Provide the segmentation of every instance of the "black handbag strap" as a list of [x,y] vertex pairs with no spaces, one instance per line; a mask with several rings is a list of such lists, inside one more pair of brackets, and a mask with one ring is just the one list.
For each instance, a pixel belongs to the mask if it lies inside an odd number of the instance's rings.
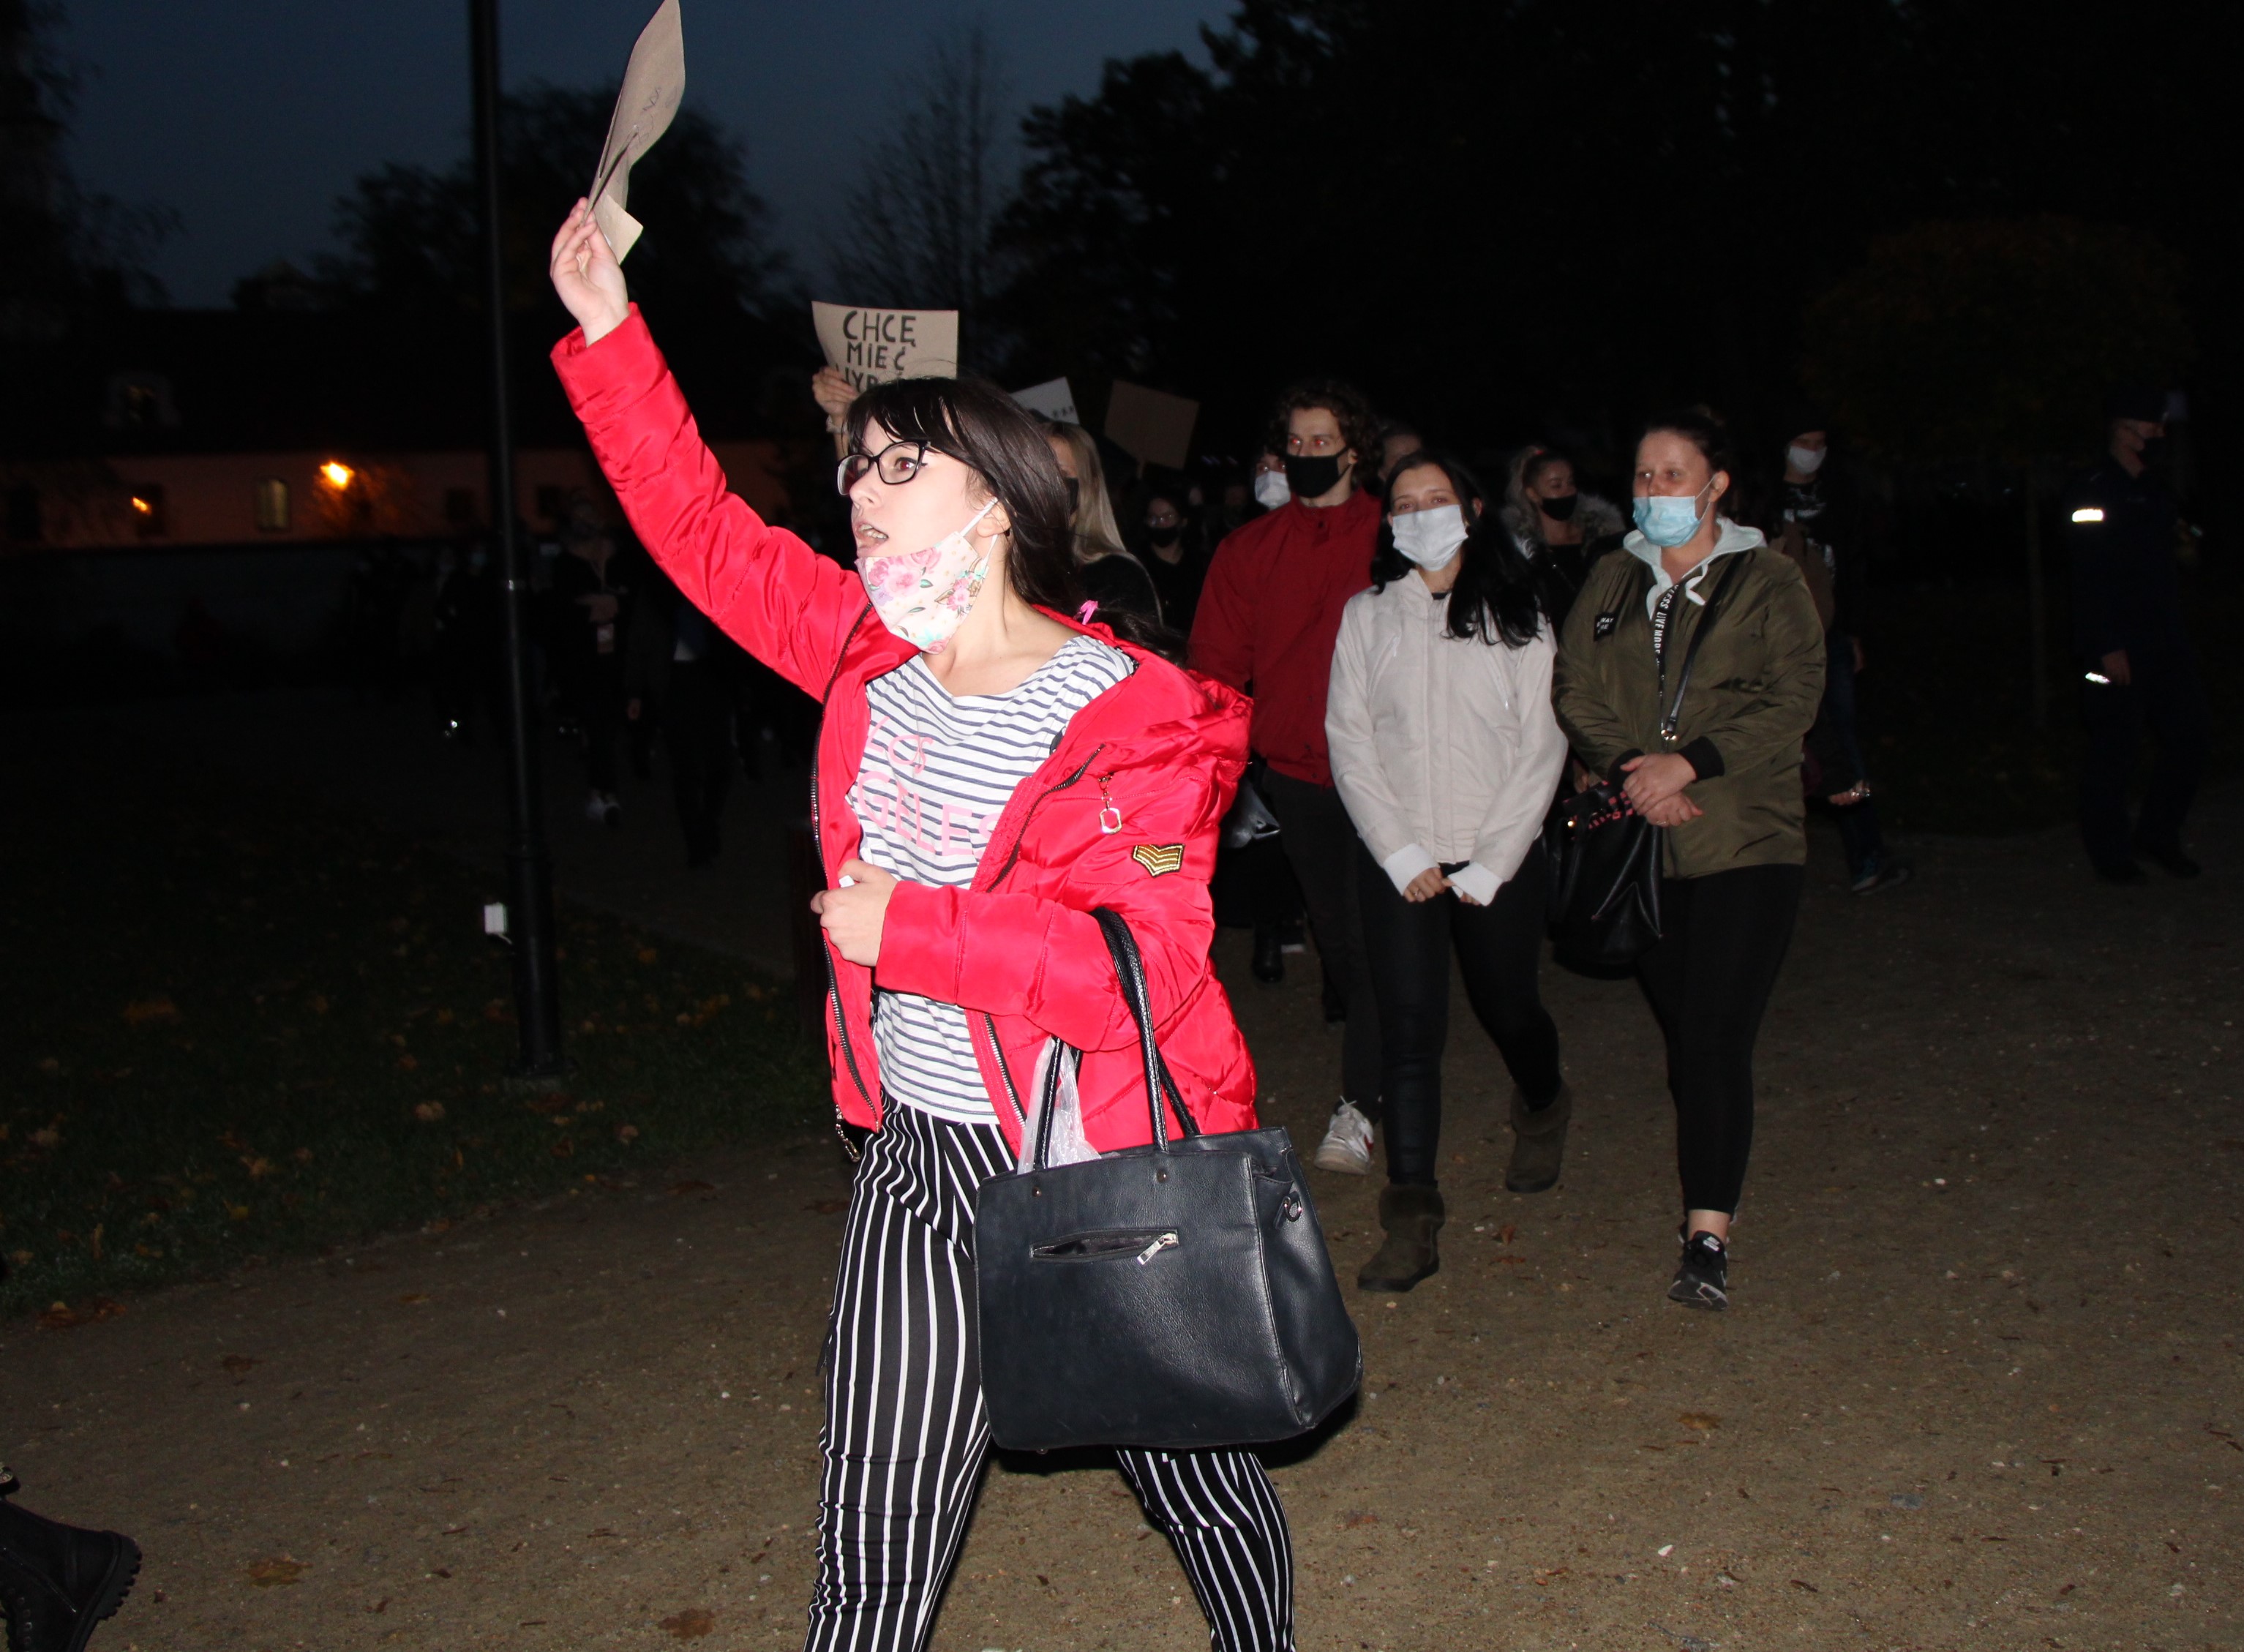
[[1746,556],[1741,551],[1731,555],[1728,566],[1720,570],[1701,610],[1701,615],[1690,640],[1671,703],[1661,718],[1660,731],[1664,739],[1672,742],[1679,728],[1681,709],[1700,647],[1714,622],[1718,609],[1729,583]]
[[[1202,1133],[1185,1102],[1158,1049],[1144,963],[1126,920],[1112,908],[1099,907],[1092,914],[1099,925],[1114,962],[1122,995],[1136,1026],[1144,1065],[1153,1144],[1161,1151],[1168,1150],[1170,1138],[1164,1096],[1173,1108],[1186,1137],[1197,1136]],[[1047,1166],[1058,1063],[1057,1056],[1050,1065],[1032,1164],[1039,1170]]]

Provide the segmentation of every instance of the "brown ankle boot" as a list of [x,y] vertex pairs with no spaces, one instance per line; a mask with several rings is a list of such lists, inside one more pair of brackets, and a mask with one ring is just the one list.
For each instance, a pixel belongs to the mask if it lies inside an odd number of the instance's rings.
[[1405,1292],[1439,1269],[1436,1234],[1445,1220],[1445,1206],[1438,1189],[1430,1186],[1390,1184],[1381,1191],[1378,1213],[1386,1237],[1380,1250],[1359,1270],[1358,1287],[1369,1291]]
[[1530,1109],[1524,1096],[1515,1089],[1510,1117],[1516,1138],[1505,1180],[1507,1190],[1528,1195],[1548,1190],[1558,1181],[1571,1110],[1571,1086],[1562,1085],[1555,1099],[1544,1108]]

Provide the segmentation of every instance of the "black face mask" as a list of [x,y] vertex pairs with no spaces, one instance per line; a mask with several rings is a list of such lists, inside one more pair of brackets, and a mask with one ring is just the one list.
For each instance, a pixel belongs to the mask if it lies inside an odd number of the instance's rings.
[[1066,492],[1069,516],[1071,523],[1080,509],[1080,482],[1078,478],[1070,477],[1064,479]]
[[1305,502],[1331,492],[1340,482],[1342,473],[1340,458],[1335,455],[1289,455],[1283,461],[1285,474],[1294,499]]
[[2139,451],[2139,460],[2147,468],[2158,465],[2168,456],[2169,441],[2164,437],[2150,437],[2144,441]]
[[1166,550],[1178,543],[1181,534],[1181,527],[1178,523],[1164,526],[1148,528],[1149,543],[1154,547]]
[[1576,512],[1579,500],[1578,493],[1543,499],[1538,506],[1541,513],[1552,521],[1563,523],[1571,521]]

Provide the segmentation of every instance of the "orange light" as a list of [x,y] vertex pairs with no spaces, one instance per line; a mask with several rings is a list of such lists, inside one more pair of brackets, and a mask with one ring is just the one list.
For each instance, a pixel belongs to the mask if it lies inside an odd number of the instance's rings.
[[135,513],[144,516],[153,515],[153,505],[148,499],[136,495],[130,497],[130,504]]
[[348,489],[356,474],[351,468],[339,462],[330,461],[320,467],[320,475],[328,486],[338,490]]

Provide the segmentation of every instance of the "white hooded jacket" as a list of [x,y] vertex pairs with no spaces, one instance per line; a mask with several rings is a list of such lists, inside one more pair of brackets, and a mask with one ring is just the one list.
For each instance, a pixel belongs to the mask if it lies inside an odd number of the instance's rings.
[[1534,842],[1553,797],[1568,746],[1551,708],[1555,642],[1546,624],[1521,648],[1449,635],[1447,595],[1430,592],[1415,569],[1381,590],[1366,590],[1345,606],[1332,666],[1326,724],[1334,779],[1358,833],[1400,892],[1422,873],[1446,863],[1468,862],[1450,881],[1483,906],[1514,875]]

